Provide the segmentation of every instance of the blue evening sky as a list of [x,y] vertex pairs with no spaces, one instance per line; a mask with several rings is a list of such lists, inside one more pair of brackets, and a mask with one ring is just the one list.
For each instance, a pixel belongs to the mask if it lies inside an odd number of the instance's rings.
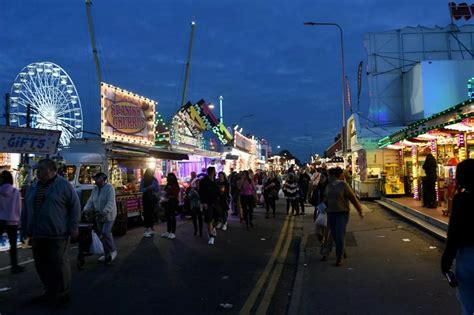
[[[228,125],[242,123],[245,131],[270,140],[275,150],[277,145],[289,150],[303,161],[307,160],[311,152],[322,153],[341,128],[341,72],[339,36],[336,28],[302,26],[305,21],[337,22],[344,27],[346,66],[351,85],[353,104],[356,104],[356,77],[359,60],[367,61],[362,39],[364,34],[410,26],[443,26],[449,23],[448,0],[345,0],[341,1],[323,0],[232,0],[135,0],[96,0],[93,4],[93,17],[104,81],[158,101],[158,110],[168,119],[180,106],[191,20],[197,21],[187,99],[196,102],[202,98],[217,104],[219,95],[224,95],[224,120]],[[12,82],[19,71],[30,62],[51,61],[63,67],[74,81],[82,102],[86,130],[98,132],[100,109],[98,84],[90,44],[84,0],[0,0],[0,93],[10,92]],[[362,94],[361,111],[366,112],[368,100],[367,82],[364,75]],[[255,116],[240,119],[249,113]]]

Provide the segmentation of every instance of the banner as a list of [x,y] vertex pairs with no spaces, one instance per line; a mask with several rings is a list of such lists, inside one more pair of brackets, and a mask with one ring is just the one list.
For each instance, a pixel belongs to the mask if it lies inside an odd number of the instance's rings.
[[23,153],[46,154],[54,154],[56,151],[60,136],[62,131],[15,127],[0,126],[0,152],[13,153]]
[[357,85],[357,111],[359,111],[361,90],[362,80],[362,75],[363,61],[360,61],[358,68]]
[[102,82],[101,85],[101,134],[102,138],[108,140],[149,145],[154,145],[155,139],[155,132],[154,128],[155,116],[155,109],[157,102]]
[[345,79],[346,97],[346,102],[348,106],[350,111],[352,112],[352,108],[351,97],[349,81],[348,77],[346,75]]

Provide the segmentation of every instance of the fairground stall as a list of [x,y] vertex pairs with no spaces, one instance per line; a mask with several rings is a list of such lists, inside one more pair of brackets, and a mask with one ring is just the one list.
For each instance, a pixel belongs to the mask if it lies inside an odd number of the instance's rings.
[[19,127],[0,126],[0,170],[7,170],[13,173],[16,187],[22,188],[30,183],[32,179],[31,168],[28,163],[29,157],[37,159],[44,157],[48,157],[53,155],[57,152],[61,131]]
[[218,172],[223,170],[223,165],[221,161],[220,145],[226,145],[232,141],[232,136],[225,127],[214,115],[207,104],[203,99],[195,104],[189,102],[180,109],[173,118],[170,127],[170,144],[172,149],[176,151],[185,153],[189,155],[189,160],[173,162],[170,166],[171,171],[175,172],[181,181],[186,182],[189,180],[191,172],[198,174],[202,173],[208,166],[214,166]]
[[427,214],[438,218],[444,215],[449,215],[455,190],[455,168],[458,163],[469,157],[474,158],[474,102],[468,101],[457,105],[415,123],[379,141],[380,147],[393,150],[400,156],[400,162],[398,168],[403,177],[407,198],[394,199],[395,201],[406,204]]
[[258,167],[256,149],[257,151],[257,141],[252,137],[247,137],[237,131],[234,131],[234,140],[233,145],[226,148],[224,152],[224,157],[228,156],[233,157],[235,156],[239,158],[235,159],[226,159],[225,168],[225,172],[228,174],[231,168],[232,169],[238,172],[246,170],[253,170],[255,171]]
[[96,172],[103,172],[107,174],[110,182],[116,189],[116,195],[118,214],[114,228],[115,234],[122,234],[126,232],[128,218],[139,217],[142,210],[142,198],[139,188],[140,182],[146,169],[151,167],[155,172],[155,177],[160,180],[163,176],[163,160],[173,160],[187,159],[187,155],[166,150],[155,147],[155,134],[154,127],[156,102],[146,98],[102,82],[101,87],[101,139],[82,139],[72,140],[70,146],[61,153],[66,162],[66,170],[69,181],[76,187],[83,205],[89,197],[94,185],[92,177]]
[[[14,127],[0,126],[0,171],[7,170],[11,172],[15,181],[14,185],[20,189],[26,188],[31,183],[32,179],[31,169],[27,163],[28,155],[35,154],[37,159],[50,156],[57,152],[61,131],[37,129],[18,127]],[[10,249],[10,244],[6,237],[3,237],[3,231],[0,235],[0,251],[6,251]],[[17,246],[21,244],[20,234],[18,232],[17,241]]]
[[390,134],[390,131],[396,132],[397,128],[364,127],[360,125],[358,114],[352,114],[348,121],[347,135],[349,152],[348,157],[348,163],[352,171],[352,185],[357,196],[361,198],[380,198],[382,189],[388,194],[404,195],[404,188],[399,176],[399,171],[396,166],[399,164],[399,156],[395,151],[379,148],[378,144],[378,140],[385,135]]

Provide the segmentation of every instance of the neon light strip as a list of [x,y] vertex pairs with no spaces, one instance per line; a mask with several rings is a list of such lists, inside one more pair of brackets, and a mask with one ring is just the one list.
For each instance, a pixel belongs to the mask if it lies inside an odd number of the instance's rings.
[[419,199],[418,179],[418,172],[417,153],[417,149],[416,145],[413,145],[412,148],[412,167],[413,181],[413,185],[414,199]]

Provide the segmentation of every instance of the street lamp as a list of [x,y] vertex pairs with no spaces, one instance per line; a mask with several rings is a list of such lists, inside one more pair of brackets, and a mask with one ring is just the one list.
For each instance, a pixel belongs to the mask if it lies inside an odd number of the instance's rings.
[[346,125],[345,110],[345,82],[346,78],[344,52],[343,30],[341,26],[340,25],[336,23],[318,22],[305,22],[304,25],[309,26],[334,26],[338,28],[340,33],[341,56],[342,72],[342,111],[343,129],[341,133],[341,138],[343,154],[345,151],[345,141],[344,143],[345,136],[343,135],[345,130]]

